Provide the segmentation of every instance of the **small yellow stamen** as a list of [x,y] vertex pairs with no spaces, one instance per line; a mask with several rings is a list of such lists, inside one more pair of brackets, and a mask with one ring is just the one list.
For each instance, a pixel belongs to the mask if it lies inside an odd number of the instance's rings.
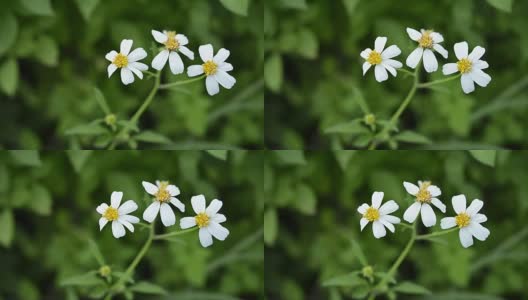
[[113,62],[113,64],[120,68],[125,67],[128,65],[128,58],[127,56],[120,53],[118,53],[114,59]]
[[457,67],[459,71],[463,74],[470,72],[472,68],[472,63],[468,58],[464,58],[457,62]]
[[209,224],[209,216],[205,213],[199,213],[195,218],[197,224],[199,228],[207,227]]
[[420,184],[420,187],[418,192],[416,195],[416,200],[423,203],[430,203],[431,201],[432,196],[430,192],[429,193],[428,188],[431,184],[430,180],[425,182],[422,182],[422,184]]
[[217,71],[218,66],[217,65],[215,62],[211,61],[207,61],[202,65],[205,73],[207,76],[214,75]]
[[117,218],[119,217],[118,210],[112,207],[108,207],[104,213],[103,216],[105,218],[109,221],[113,221],[119,219]]
[[369,221],[375,221],[379,219],[379,213],[378,209],[371,207],[369,207],[366,212],[363,216],[365,218]]
[[369,55],[366,61],[372,65],[376,65],[381,64],[382,60],[381,53],[375,52],[377,51],[372,50]]
[[455,217],[455,221],[458,227],[461,228],[468,226],[470,223],[471,218],[470,217],[467,213],[464,212],[459,214]]
[[176,37],[176,32],[172,31],[168,31],[166,34],[168,39],[167,40],[164,44],[165,44],[167,50],[174,50],[178,49],[180,45],[178,41],[176,40],[175,35]]
[[420,47],[429,49],[433,48],[433,38],[431,37],[432,31],[430,30],[428,30],[423,32],[421,37],[418,42]]
[[162,202],[167,202],[170,200],[171,196],[167,188],[169,184],[170,183],[166,181],[162,181],[159,185],[158,190],[155,195],[157,201]]

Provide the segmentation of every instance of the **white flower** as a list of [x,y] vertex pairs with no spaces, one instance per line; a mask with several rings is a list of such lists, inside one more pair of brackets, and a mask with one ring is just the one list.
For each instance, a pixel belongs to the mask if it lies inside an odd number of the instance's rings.
[[177,34],[173,31],[163,31],[163,33],[152,29],[151,33],[155,40],[160,43],[165,45],[165,50],[161,51],[152,61],[152,67],[157,70],[161,70],[165,65],[168,59],[171,72],[176,75],[184,72],[184,64],[178,52],[183,54],[193,61],[195,54],[184,45],[188,45],[188,40],[186,36],[181,34]]
[[459,237],[462,245],[465,249],[473,244],[473,236],[481,241],[485,241],[490,234],[489,230],[480,224],[487,221],[487,217],[483,214],[478,213],[483,206],[483,201],[477,199],[473,200],[469,207],[466,208],[466,197],[463,195],[459,195],[452,197],[452,201],[453,207],[458,216],[454,217],[446,217],[441,220],[441,229],[448,229],[457,226],[460,228],[459,233]]
[[373,205],[369,206],[368,204],[364,203],[358,208],[358,212],[363,215],[360,221],[361,232],[369,222],[373,222],[373,233],[375,238],[380,238],[386,235],[385,226],[392,232],[395,233],[395,228],[393,224],[397,224],[400,223],[400,218],[388,214],[397,210],[399,207],[394,200],[390,200],[380,207],[384,194],[383,192],[373,192],[371,200]]
[[387,69],[393,76],[397,76],[397,72],[396,69],[402,67],[402,63],[391,58],[398,56],[402,52],[396,45],[392,45],[384,50],[385,45],[387,41],[387,37],[378,37],[375,41],[375,45],[374,50],[368,48],[361,52],[360,56],[365,59],[363,66],[363,77],[373,64],[375,67],[375,77],[378,82],[382,82],[388,79]]
[[103,216],[99,220],[100,231],[110,221],[112,221],[112,232],[115,238],[119,238],[125,235],[126,232],[123,226],[129,229],[130,232],[134,232],[134,228],[133,223],[139,223],[139,218],[128,214],[134,211],[138,208],[137,204],[132,200],[128,200],[120,206],[121,201],[123,196],[123,192],[118,192],[114,191],[111,195],[111,207],[104,203],[100,205],[95,210]]
[[458,63],[448,63],[443,66],[443,75],[449,75],[458,72],[462,73],[461,80],[462,90],[467,94],[473,92],[475,89],[474,83],[476,83],[482,87],[486,87],[491,80],[491,76],[481,70],[488,68],[489,66],[487,62],[479,59],[485,54],[485,49],[479,46],[475,47],[472,52],[468,55],[468,46],[467,42],[461,42],[454,45],[455,54],[458,60]]
[[403,217],[406,222],[413,223],[416,219],[420,211],[423,224],[427,227],[435,226],[436,222],[436,216],[430,204],[432,204],[445,213],[446,207],[437,197],[441,195],[441,190],[436,185],[432,185],[430,181],[424,181],[426,182],[419,181],[417,186],[411,183],[405,181],[403,184],[407,192],[416,197],[416,202],[411,205],[405,212]]
[[105,58],[111,62],[107,69],[109,78],[118,68],[121,68],[121,79],[123,84],[127,85],[134,82],[134,78],[133,73],[141,79],[144,77],[142,71],[148,70],[148,66],[138,61],[144,59],[147,55],[146,51],[142,48],[138,48],[130,52],[133,42],[132,40],[123,39],[120,45],[120,54],[113,50],[106,54]]
[[407,33],[412,40],[417,41],[419,46],[406,58],[406,65],[414,69],[415,69],[423,56],[424,68],[428,73],[435,72],[438,68],[438,63],[433,51],[434,50],[447,59],[449,52],[439,44],[444,41],[444,37],[440,34],[431,30],[427,30],[421,29],[421,32],[411,28],[407,28]]
[[194,211],[197,215],[194,217],[185,217],[180,220],[180,228],[185,229],[190,228],[195,226],[199,226],[199,239],[202,246],[207,247],[213,244],[213,240],[212,237],[222,241],[226,239],[229,234],[229,230],[219,224],[226,221],[226,217],[222,214],[218,214],[218,212],[222,206],[222,201],[216,199],[212,200],[208,207],[206,209],[206,201],[204,195],[199,195],[191,197],[191,203]]
[[209,95],[213,96],[219,93],[219,84],[227,89],[231,89],[236,82],[236,79],[226,72],[233,70],[233,65],[224,61],[230,56],[230,51],[223,48],[219,50],[217,54],[215,55],[211,44],[199,46],[199,54],[204,63],[201,65],[195,65],[189,66],[187,73],[189,77],[194,77],[205,73],[206,77],[206,88]]
[[168,181],[156,181],[156,185],[149,182],[143,181],[142,184],[147,193],[154,196],[153,203],[149,205],[143,214],[143,219],[150,223],[152,223],[160,211],[162,223],[166,227],[174,225],[176,221],[175,215],[172,209],[168,203],[170,202],[182,212],[185,212],[185,205],[175,197],[180,194],[179,188],[174,185],[170,185]]

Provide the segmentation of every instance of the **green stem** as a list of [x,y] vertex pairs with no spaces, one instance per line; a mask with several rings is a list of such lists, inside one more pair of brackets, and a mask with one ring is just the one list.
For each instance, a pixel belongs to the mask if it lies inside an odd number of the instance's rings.
[[442,79],[424,83],[421,83],[416,86],[419,88],[426,88],[435,85],[440,84],[451,81],[460,77],[461,77],[461,74],[459,74],[446,78]]
[[162,84],[160,85],[159,89],[169,89],[173,87],[187,84],[198,81],[206,77],[205,73],[204,75],[191,79],[187,80],[174,82],[170,83]]
[[165,239],[165,238],[177,236],[185,234],[191,232],[195,231],[199,228],[198,227],[194,227],[186,230],[176,231],[164,234],[156,235],[152,238],[155,240]]
[[421,235],[416,236],[416,240],[422,240],[427,239],[433,237],[441,236],[455,231],[459,229],[458,226],[451,229],[442,231],[434,232],[429,234]]
[[406,69],[401,68],[396,70],[399,72],[401,72],[411,76],[416,77],[416,73]]

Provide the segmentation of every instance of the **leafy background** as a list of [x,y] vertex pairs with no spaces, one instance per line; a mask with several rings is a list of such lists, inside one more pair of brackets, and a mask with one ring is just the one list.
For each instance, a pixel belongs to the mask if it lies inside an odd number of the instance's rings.
[[[397,226],[397,232],[379,240],[373,237],[371,224],[361,233],[357,206],[369,202],[374,191],[385,191],[384,200],[394,199],[401,207],[394,215],[402,218],[404,210],[413,202],[402,186],[403,181],[431,180],[443,190],[440,198],[447,206],[447,215],[453,215],[451,196],[464,193],[470,201],[476,198],[484,200],[483,213],[489,216],[485,226],[490,229],[492,235],[484,242],[475,241],[474,246],[464,250],[456,233],[447,234],[437,243],[422,241],[416,244],[400,268],[396,278],[398,282],[411,281],[427,288],[432,294],[425,296],[398,294],[398,299],[455,300],[473,300],[526,299],[528,230],[525,220],[528,212],[527,189],[528,172],[524,166],[528,156],[528,152],[488,151],[340,151],[330,152],[282,150],[268,153],[264,169],[266,202],[264,231],[266,263],[265,270],[266,294],[269,299],[299,300],[304,299],[363,299],[360,294],[362,286],[350,280],[348,286],[333,290],[321,286],[327,279],[363,269],[357,248],[362,249],[369,264],[373,266],[375,272],[386,272],[407,243],[410,233]],[[420,224],[421,233],[439,230],[439,220],[433,230],[427,230]],[[435,211],[438,220],[441,214]]]
[[[486,48],[485,60],[489,62],[492,81],[487,88],[478,88],[470,95],[463,94],[458,80],[434,90],[420,90],[400,120],[399,129],[412,131],[393,143],[390,147],[409,148],[420,146],[437,149],[491,149],[497,147],[520,149],[526,147],[528,139],[528,124],[525,119],[528,101],[527,85],[528,39],[526,14],[528,2],[516,0],[443,0],[434,1],[406,0],[404,6],[400,1],[378,0],[367,1],[357,0],[269,0],[265,8],[265,46],[266,122],[265,138],[267,146],[276,149],[365,148],[372,133],[362,122],[365,113],[374,113],[378,121],[389,119],[410,89],[411,80],[402,74],[381,84],[376,82],[371,72],[362,78],[360,51],[372,46],[377,36],[388,36],[388,45],[396,44],[403,50],[398,60],[403,61],[416,46],[407,36],[405,28],[432,28],[444,35],[444,47],[451,53],[448,60],[440,59],[440,65],[454,60],[453,44],[466,39],[472,48],[478,44]],[[440,70],[427,79],[423,74],[422,80],[444,78]],[[331,130],[335,125],[344,124],[339,130]]]
[[[139,127],[148,132],[137,140],[140,148],[217,149],[244,148],[262,148],[263,140],[263,58],[261,54],[263,18],[261,0],[238,0],[152,1],[142,0],[120,1],[80,0],[65,1],[43,0],[2,1],[0,17],[0,100],[2,107],[0,114],[0,148],[15,149],[53,149],[102,148],[107,145],[110,129],[100,122],[106,115],[97,105],[94,88],[100,88],[117,120],[126,120],[137,109],[152,87],[152,79],[137,80],[130,86],[123,86],[118,76],[107,79],[105,53],[117,48],[123,38],[134,39],[134,47],[144,47],[150,55],[144,61],[149,65],[154,56],[150,51],[153,41],[150,30],[174,29],[187,35],[190,41],[189,47],[197,54],[199,45],[212,43],[215,49],[223,47],[232,51],[229,60],[235,68],[232,73],[237,80],[236,86],[213,97],[208,96],[202,81],[177,90],[159,93],[154,102],[140,120]],[[164,81],[185,80],[186,75],[173,76],[166,67]],[[185,60],[186,67],[193,62]]]
[[[222,210],[228,219],[225,225],[231,232],[225,242],[215,241],[212,247],[205,249],[201,247],[196,232],[173,241],[156,241],[136,270],[134,277],[136,282],[147,281],[163,288],[168,292],[165,296],[136,295],[135,299],[229,300],[246,299],[263,299],[263,234],[262,153],[241,151],[215,151],[211,152],[189,151],[121,151],[111,152],[99,151],[43,152],[25,151],[0,152],[0,265],[0,299],[36,300],[41,299],[90,299],[78,295],[99,295],[104,281],[93,273],[82,275],[100,268],[89,241],[93,240],[114,272],[123,271],[133,259],[146,238],[147,232],[137,225],[135,234],[129,234],[119,240],[114,238],[108,225],[100,232],[98,226],[99,215],[94,210],[102,202],[108,203],[111,192],[117,190],[124,191],[124,199],[135,199],[140,208],[133,215],[141,216],[149,201],[141,186],[141,180],[169,179],[179,187],[182,193],[179,199],[187,205],[186,213],[177,213],[177,220],[190,214],[190,199],[192,195],[204,194],[208,202],[216,197],[224,202]],[[177,226],[166,229],[158,222],[157,232],[178,230]]]

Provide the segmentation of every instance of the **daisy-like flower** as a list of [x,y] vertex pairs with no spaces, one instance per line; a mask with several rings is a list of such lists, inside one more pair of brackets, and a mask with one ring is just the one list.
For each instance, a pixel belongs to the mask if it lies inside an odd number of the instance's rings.
[[421,216],[424,226],[429,227],[436,225],[436,216],[430,204],[432,204],[445,214],[446,207],[437,197],[441,195],[441,190],[436,185],[432,185],[430,181],[419,181],[417,186],[408,182],[404,182],[403,184],[407,192],[413,196],[415,196],[415,202],[405,212],[403,217],[406,222],[413,223],[421,211]]
[[136,217],[128,214],[138,209],[137,204],[132,200],[128,200],[120,206],[121,201],[123,196],[123,192],[118,192],[114,191],[111,195],[111,205],[109,206],[105,203],[99,205],[95,210],[103,216],[99,220],[100,231],[110,220],[112,223],[112,232],[115,238],[119,238],[124,236],[126,232],[124,228],[125,226],[130,232],[134,232],[134,223],[138,223],[140,220]]
[[176,221],[175,215],[172,209],[168,203],[170,202],[182,212],[185,212],[185,205],[175,197],[180,194],[179,188],[171,184],[167,181],[156,181],[156,185],[149,182],[143,181],[142,184],[146,192],[154,197],[153,199],[153,203],[149,205],[143,214],[143,219],[150,223],[152,223],[157,216],[159,211],[162,222],[165,227],[168,227],[174,225]]
[[144,59],[147,55],[146,51],[142,48],[137,48],[131,52],[130,52],[133,42],[132,40],[123,39],[120,45],[120,52],[118,53],[114,50],[113,50],[106,54],[105,58],[111,62],[107,69],[109,78],[118,68],[121,68],[121,79],[123,84],[127,85],[134,82],[134,78],[133,73],[141,79],[144,77],[142,71],[148,70],[148,66],[138,61]]
[[410,38],[418,43],[418,47],[406,58],[406,65],[411,68],[415,69],[423,56],[423,64],[425,69],[428,73],[435,72],[438,68],[438,62],[434,54],[434,50],[447,59],[448,55],[448,51],[439,44],[445,40],[440,33],[435,32],[432,30],[427,30],[421,29],[420,32],[411,28],[407,28],[407,32]]
[[481,241],[485,241],[490,234],[490,231],[480,224],[487,221],[487,217],[483,214],[478,213],[483,206],[483,201],[476,199],[471,202],[470,206],[466,208],[466,197],[463,195],[459,195],[452,197],[452,204],[457,216],[455,217],[446,217],[441,220],[441,229],[448,229],[457,226],[460,228],[459,233],[459,238],[461,243],[464,248],[467,248],[473,244],[473,237],[474,237]]
[[188,40],[186,36],[182,34],[178,34],[174,31],[161,31],[151,30],[152,35],[157,42],[165,45],[165,50],[161,51],[152,61],[152,67],[157,70],[161,70],[165,65],[168,59],[171,72],[176,75],[184,72],[184,64],[178,52],[179,52],[186,56],[193,61],[195,54],[184,45],[188,45]]
[[374,237],[378,239],[386,235],[385,226],[392,232],[395,233],[395,228],[393,224],[397,224],[400,223],[400,218],[388,214],[397,210],[399,207],[394,200],[390,200],[384,204],[381,205],[384,194],[383,192],[374,192],[371,197],[372,205],[370,206],[364,202],[358,209],[358,212],[363,216],[360,221],[361,232],[369,222],[373,222],[373,231]]
[[226,217],[222,214],[217,213],[223,205],[222,201],[216,199],[212,200],[208,207],[206,209],[206,201],[204,195],[199,195],[191,197],[191,203],[194,211],[197,215],[194,217],[185,217],[180,220],[180,228],[185,229],[190,228],[195,226],[199,226],[199,239],[202,246],[207,247],[213,244],[213,240],[212,237],[222,241],[226,239],[229,234],[229,230],[219,224],[226,221]]
[[216,55],[214,55],[214,51],[211,44],[199,46],[199,54],[204,63],[201,65],[195,65],[189,66],[187,73],[189,77],[194,77],[205,73],[206,77],[206,88],[209,95],[213,96],[219,93],[219,84],[227,89],[231,89],[236,82],[236,79],[226,72],[233,71],[233,66],[229,63],[225,62],[230,55],[230,51],[223,48],[220,49]]
[[393,59],[392,59],[400,54],[401,50],[395,45],[390,46],[384,50],[387,39],[386,37],[377,37],[375,41],[375,45],[374,50],[368,48],[361,52],[360,55],[365,61],[363,65],[363,77],[369,69],[374,65],[375,67],[375,77],[378,82],[382,82],[388,79],[388,70],[395,78],[397,74],[396,68],[397,69],[402,67],[402,63]]
[[443,75],[449,75],[457,72],[461,72],[461,83],[463,91],[467,94],[473,92],[475,89],[474,83],[476,83],[482,87],[486,87],[491,80],[491,76],[481,70],[488,68],[489,66],[487,62],[479,59],[485,54],[485,49],[479,46],[475,47],[472,52],[468,55],[468,46],[467,42],[461,42],[454,45],[454,49],[458,62],[445,64],[443,67]]

